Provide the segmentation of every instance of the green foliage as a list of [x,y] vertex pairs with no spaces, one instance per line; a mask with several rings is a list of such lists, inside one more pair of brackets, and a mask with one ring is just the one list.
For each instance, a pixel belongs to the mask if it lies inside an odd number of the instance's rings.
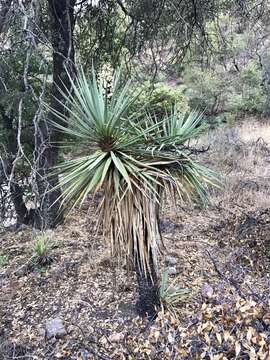
[[[22,47],[13,52],[5,52],[0,55],[0,72],[1,76],[0,87],[0,154],[4,159],[7,155],[15,155],[17,150],[16,147],[16,141],[19,112],[19,105],[22,101],[21,116],[21,124],[22,128],[21,135],[21,142],[23,146],[24,152],[31,161],[34,147],[34,137],[33,118],[38,106],[36,99],[34,99],[33,92],[37,94],[41,92],[42,81],[41,80],[42,75],[40,67],[40,62],[38,57],[34,52],[29,62],[27,77],[27,84],[25,84],[24,74],[25,68],[26,47]],[[27,161],[23,163],[21,161],[16,168],[16,172],[28,176],[31,170]],[[34,91],[30,92],[30,87]],[[28,85],[29,89],[24,88]]]
[[[217,117],[216,122],[229,121],[233,117],[228,114],[237,114],[243,112],[258,113],[262,113],[265,101],[265,97],[263,89],[261,85],[261,71],[258,65],[251,60],[247,65],[242,67],[238,73],[236,70],[226,71],[217,65],[214,70],[206,69],[202,70],[198,67],[187,69],[184,79],[186,86],[186,91],[185,93],[189,100],[190,107],[204,109],[208,115]],[[224,112],[224,115],[219,115]]]
[[185,95],[187,96],[189,105],[192,108],[203,110],[208,114],[212,115],[218,113],[224,106],[226,99],[226,89],[228,89],[228,83],[224,77],[219,75],[217,71],[208,70],[206,69],[202,70],[201,68],[197,67],[187,68],[187,69],[184,75],[184,81],[186,88]]
[[177,313],[177,307],[180,303],[188,298],[191,294],[192,293],[190,289],[182,288],[181,288],[176,284],[178,279],[177,278],[175,279],[171,282],[169,282],[168,269],[165,269],[162,275],[161,284],[159,290],[160,299],[163,310],[168,311],[174,315],[178,314]]
[[116,2],[110,2],[107,4],[103,3],[100,8],[92,5],[88,16],[78,16],[76,21],[77,25],[75,29],[78,49],[79,49],[80,57],[85,68],[85,71],[91,67],[92,60],[94,62],[96,67],[99,68],[105,63],[110,63],[114,68],[120,65],[124,57],[128,52],[127,44],[124,42],[127,22],[119,10]]
[[[103,190],[100,206],[100,217],[105,233],[111,236],[113,251],[123,259],[123,254],[132,254],[140,260],[141,268],[147,270],[152,250],[161,248],[161,242],[159,238],[158,221],[153,215],[159,207],[161,194],[167,190],[173,198],[177,196],[182,200],[191,200],[194,195],[207,200],[207,185],[215,184],[216,178],[214,173],[196,162],[189,154],[190,150],[185,147],[187,141],[199,135],[204,129],[201,115],[194,112],[185,117],[175,108],[160,121],[155,117],[149,115],[138,121],[135,115],[129,116],[131,107],[137,99],[137,95],[131,92],[129,83],[120,88],[120,78],[118,72],[114,77],[110,98],[98,84],[94,70],[90,82],[80,69],[76,83],[72,81],[72,93],[63,95],[66,101],[67,113],[63,114],[51,109],[62,122],[54,124],[59,131],[71,136],[84,147],[86,155],[76,159],[68,160],[58,166],[56,172],[61,175],[59,184],[62,188],[62,205],[73,207],[83,202],[91,191]],[[144,241],[147,233],[147,243]]]
[[227,122],[246,113],[261,114],[266,112],[268,106],[266,101],[268,89],[263,89],[262,82],[262,70],[266,65],[267,61],[267,48],[260,39],[262,35],[260,32],[252,31],[247,23],[240,23],[237,18],[232,17],[225,13],[219,15],[219,22],[218,29],[215,22],[209,21],[206,26],[209,34],[208,41],[212,50],[207,54],[207,48],[203,48],[195,45],[186,59],[187,60],[182,80],[186,88],[184,93],[188,98],[190,107],[205,110],[206,114],[211,117],[214,123]]
[[243,112],[262,113],[265,100],[265,95],[263,89],[261,85],[261,70],[258,65],[254,61],[250,61],[240,72],[239,81],[235,83],[235,93],[229,97],[229,107],[231,107],[232,111],[237,112],[241,111]]
[[0,269],[5,266],[7,265],[8,261],[8,256],[3,254],[0,254]]
[[145,82],[142,86],[135,87],[135,91],[139,94],[138,97],[134,103],[131,108],[131,112],[140,112],[140,116],[143,117],[146,111],[160,119],[166,115],[166,114],[171,112],[174,107],[178,112],[185,113],[189,110],[187,99],[179,88],[172,87],[164,83],[158,83],[151,86],[150,82]]
[[32,262],[37,266],[44,266],[50,264],[53,260],[52,254],[52,250],[54,245],[53,243],[47,236],[43,235],[40,235],[35,238],[35,241],[32,248]]

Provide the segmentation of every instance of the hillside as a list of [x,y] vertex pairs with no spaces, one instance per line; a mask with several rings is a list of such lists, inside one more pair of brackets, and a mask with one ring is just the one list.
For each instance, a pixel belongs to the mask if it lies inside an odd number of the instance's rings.
[[[0,309],[0,359],[75,359],[79,360],[96,359],[241,359],[270,359],[270,280],[269,276],[270,264],[270,132],[269,123],[249,118],[241,125],[230,128],[214,130],[199,140],[199,145],[205,148],[210,145],[208,152],[197,155],[209,166],[223,175],[224,188],[212,191],[210,204],[205,209],[199,204],[184,207],[180,204],[165,203],[161,224],[166,251],[160,262],[169,268],[170,281],[192,291],[172,308],[172,312],[162,310],[155,321],[149,323],[137,317],[135,311],[135,285],[132,272],[128,274],[126,268],[120,268],[110,257],[109,244],[104,244],[100,233],[96,231],[95,223],[98,198],[89,200],[83,209],[73,211],[55,231],[47,231],[44,235],[50,240],[52,245],[43,264],[33,261],[34,236],[30,228],[26,227],[14,232],[0,234],[0,282],[1,286]],[[62,320],[65,332],[57,338],[50,337],[45,323],[54,318]]]

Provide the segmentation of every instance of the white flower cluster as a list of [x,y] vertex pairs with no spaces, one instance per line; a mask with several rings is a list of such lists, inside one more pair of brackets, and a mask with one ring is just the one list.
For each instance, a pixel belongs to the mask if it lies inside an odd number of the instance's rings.
[[113,69],[111,65],[107,63],[105,63],[99,72],[98,77],[98,81],[101,86],[104,90],[104,93],[107,93],[109,98],[111,97],[112,93],[112,89],[113,73]]

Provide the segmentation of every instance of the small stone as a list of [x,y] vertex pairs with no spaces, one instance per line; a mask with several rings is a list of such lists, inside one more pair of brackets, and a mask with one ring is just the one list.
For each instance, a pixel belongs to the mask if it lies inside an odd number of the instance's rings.
[[123,341],[124,335],[125,334],[119,333],[116,333],[112,334],[109,338],[109,339],[111,342],[115,342],[116,343],[121,341],[122,339]]
[[37,228],[33,227],[32,231],[34,236],[37,236],[42,235],[42,231]]
[[60,318],[55,318],[51,320],[49,320],[47,321],[45,327],[45,334],[47,338],[47,339],[56,338],[60,338],[66,335],[66,333],[67,333],[62,321]]
[[45,236],[52,237],[54,234],[54,230],[50,229],[47,229],[44,233]]
[[176,275],[178,272],[175,266],[170,266],[172,267],[168,267],[167,270],[168,274],[171,275]]
[[27,229],[28,228],[27,225],[23,224],[18,224],[20,225],[15,224],[16,228],[15,232],[16,230],[16,234],[17,233],[21,231],[23,231]]
[[173,232],[175,230],[176,226],[172,221],[164,219],[160,219],[159,225],[160,227],[161,232]]
[[203,284],[201,289],[201,293],[204,298],[212,298],[214,293],[214,291],[212,287],[208,284]]
[[169,266],[172,266],[177,265],[178,261],[178,259],[169,255],[165,257],[165,264]]

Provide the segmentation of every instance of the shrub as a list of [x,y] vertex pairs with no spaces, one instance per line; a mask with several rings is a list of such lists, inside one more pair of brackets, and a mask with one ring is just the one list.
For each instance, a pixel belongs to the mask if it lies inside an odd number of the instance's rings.
[[137,99],[131,108],[131,112],[141,111],[142,117],[145,111],[146,111],[153,115],[156,115],[159,119],[166,115],[166,113],[170,113],[173,107],[176,107],[177,112],[186,113],[189,108],[187,99],[184,95],[180,88],[175,88],[168,85],[164,83],[156,83],[152,88],[149,82],[145,82],[143,85],[135,89],[138,91],[139,95]]
[[184,81],[186,85],[186,91],[185,93],[188,99],[188,103],[191,108],[205,110],[208,115],[213,115],[218,113],[223,110],[226,102],[226,93],[225,89],[226,85],[226,81],[223,76],[219,76],[219,74],[217,71],[207,70],[202,70],[197,67],[188,68],[184,76]]
[[263,89],[261,85],[261,71],[259,67],[255,62],[251,61],[241,70],[238,81],[235,82],[235,92],[232,92],[228,100],[228,107],[234,112],[241,112],[262,113],[265,102],[265,95]]
[[[242,66],[238,72],[231,69],[227,71],[216,65],[215,69],[206,69],[202,70],[198,67],[188,68],[184,76],[184,81],[186,85],[185,95],[187,96],[190,108],[197,108],[205,111],[208,116],[213,117],[212,123],[228,122],[228,119],[232,120],[237,114],[245,112],[254,113],[264,113],[266,93],[261,85],[261,70],[256,62],[251,61],[246,65]],[[222,113],[226,113],[226,116],[220,115]]]

